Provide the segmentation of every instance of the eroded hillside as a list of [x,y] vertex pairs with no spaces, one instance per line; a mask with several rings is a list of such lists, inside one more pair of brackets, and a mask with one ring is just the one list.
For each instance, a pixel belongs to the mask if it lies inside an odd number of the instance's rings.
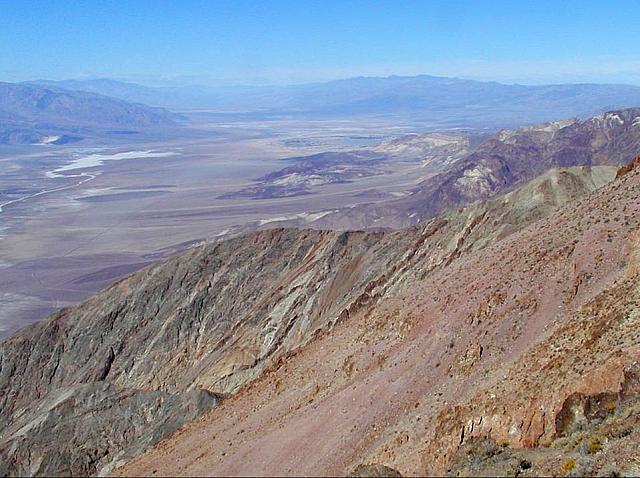
[[[117,472],[124,474],[215,475],[248,474],[341,475],[363,463],[390,466],[404,475],[459,473],[533,475],[638,474],[638,427],[639,293],[640,170],[634,169],[609,185],[499,240],[492,240],[482,249],[456,253],[468,243],[466,233],[489,219],[481,214],[460,230],[453,250],[432,239],[446,219],[437,218],[420,228],[421,235],[378,299],[364,304],[336,326],[274,365],[248,386]],[[441,249],[440,261],[434,259],[434,249]]]
[[[506,238],[556,209],[612,180],[617,168],[604,167],[552,171],[504,197],[444,214],[424,225],[395,233],[381,233],[275,230],[252,233],[238,238],[198,247],[123,280],[77,307],[66,309],[4,341],[0,347],[0,450],[3,474],[79,474],[108,473],[193,418],[218,403],[221,396],[250,393],[241,387],[263,374],[270,377],[291,360],[291,354],[308,353],[329,337],[340,337],[344,327],[360,334],[363,314],[379,313],[374,326],[364,324],[364,332],[383,349],[413,329],[410,309],[404,306],[412,290],[416,294],[425,283],[442,283],[440,276],[468,255]],[[317,371],[305,370],[304,385],[292,384],[302,395],[310,386],[317,395],[331,392],[320,379],[341,369],[343,365],[325,370],[324,364],[341,357],[352,374],[362,366],[342,354],[354,354],[361,338],[338,350],[324,350],[330,357],[314,357]],[[377,352],[370,356],[381,363],[386,360]],[[440,338],[449,341],[446,330]]]

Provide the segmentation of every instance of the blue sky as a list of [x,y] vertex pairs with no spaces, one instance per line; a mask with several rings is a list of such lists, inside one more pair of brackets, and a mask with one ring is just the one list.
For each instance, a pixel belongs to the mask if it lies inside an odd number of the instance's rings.
[[0,80],[13,81],[41,78],[54,79],[108,77],[144,82],[239,83],[278,83],[303,82],[362,75],[411,75],[419,73],[526,83],[583,81],[610,81],[640,84],[640,1],[622,1],[515,1],[405,1],[345,0],[303,1],[194,0],[48,1],[0,0]]

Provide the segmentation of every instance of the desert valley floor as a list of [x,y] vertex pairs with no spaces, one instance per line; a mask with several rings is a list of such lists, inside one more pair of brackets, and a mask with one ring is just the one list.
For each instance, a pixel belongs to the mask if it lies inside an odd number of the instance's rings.
[[220,199],[221,195],[250,186],[256,178],[284,167],[282,160],[327,151],[343,151],[378,143],[385,138],[415,131],[420,126],[370,121],[230,121],[227,125],[198,117],[197,132],[188,132],[185,137],[137,139],[131,146],[129,138],[108,141],[88,147],[43,145],[14,147],[2,154],[0,235],[0,337],[59,308],[73,304],[117,279],[158,259],[195,243],[224,235],[231,228],[249,223],[266,224],[269,220],[315,212],[380,200],[391,194],[401,194],[425,175],[419,163],[399,163],[378,175],[357,178],[349,183],[318,185],[308,194],[276,198]]

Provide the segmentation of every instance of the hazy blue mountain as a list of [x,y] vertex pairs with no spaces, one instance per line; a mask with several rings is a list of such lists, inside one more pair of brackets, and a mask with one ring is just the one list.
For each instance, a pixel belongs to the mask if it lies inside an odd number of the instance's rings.
[[249,87],[210,87],[194,85],[174,86],[145,86],[133,83],[103,78],[88,80],[63,80],[59,81],[45,80],[38,80],[25,83],[32,85],[41,85],[77,91],[85,91],[117,98],[131,102],[137,102],[176,110],[183,109],[204,109],[213,108],[251,110],[250,103],[244,99],[246,94],[255,97],[264,93],[263,102],[274,92],[271,88]]
[[159,99],[159,89],[131,83],[118,81],[106,78],[101,79],[83,80],[64,80],[60,81],[44,80],[39,80],[26,83],[27,84],[41,85],[56,88],[61,88],[76,91],[84,91],[121,99],[127,101],[148,104],[157,104]]
[[248,112],[329,117],[352,117],[377,115],[394,116],[421,121],[436,127],[455,128],[499,128],[576,116],[585,117],[609,110],[640,105],[640,87],[627,85],[599,84],[528,85],[506,84],[421,75],[412,77],[393,76],[387,77],[360,77],[327,82],[285,86],[245,87],[205,87],[199,86],[169,87],[149,87],[103,79],[82,81],[75,80],[55,82],[57,86],[77,90],[91,91],[124,99],[177,109],[208,109],[221,112]]
[[40,80],[26,83],[66,89],[74,91],[84,91],[121,99],[130,102],[134,102],[174,109],[188,108],[189,109],[217,105],[226,93],[225,89],[219,89],[196,86],[186,86],[174,87],[170,86],[154,87],[145,86],[133,83],[114,80],[106,78],[87,80],[64,80],[60,81]]
[[112,129],[142,129],[171,127],[175,125],[174,115],[164,108],[154,107],[88,92],[28,84],[0,83],[0,143],[36,143],[43,140],[52,141],[54,137],[61,137],[54,141],[77,138],[88,131],[98,131]]

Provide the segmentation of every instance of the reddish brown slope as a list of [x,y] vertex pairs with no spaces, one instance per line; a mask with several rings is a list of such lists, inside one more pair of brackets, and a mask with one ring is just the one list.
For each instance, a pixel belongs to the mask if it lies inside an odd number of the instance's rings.
[[0,343],[0,475],[104,474],[145,450],[189,420],[217,403],[217,391],[228,395],[252,380],[292,351],[311,341],[320,331],[329,332],[337,322],[357,318],[360,311],[400,294],[414,283],[466,255],[506,237],[614,179],[616,167],[581,167],[549,172],[503,197],[444,214],[429,224],[393,233],[380,233],[279,230],[259,232],[195,248],[132,275],[80,305],[59,312]]
[[527,449],[532,466],[521,473],[550,474],[574,470],[597,473],[614,460],[619,471],[632,470],[637,456],[638,433],[601,435],[600,448],[584,456],[579,430],[600,430],[604,419],[596,423],[584,409],[589,397],[613,396],[613,410],[606,420],[615,421],[623,411],[633,423],[637,395],[633,386],[640,342],[638,334],[639,280],[640,172],[636,169],[605,188],[483,250],[454,259],[446,266],[427,273],[431,265],[421,263],[419,250],[409,273],[404,274],[377,305],[367,306],[278,365],[218,407],[118,471],[122,474],[215,475],[260,474],[330,475],[346,473],[361,462],[383,463],[413,475],[471,470],[471,458],[477,451],[473,444],[483,437],[504,446],[505,460],[494,463],[497,452],[477,464],[486,473],[507,462],[525,447],[539,447]]

